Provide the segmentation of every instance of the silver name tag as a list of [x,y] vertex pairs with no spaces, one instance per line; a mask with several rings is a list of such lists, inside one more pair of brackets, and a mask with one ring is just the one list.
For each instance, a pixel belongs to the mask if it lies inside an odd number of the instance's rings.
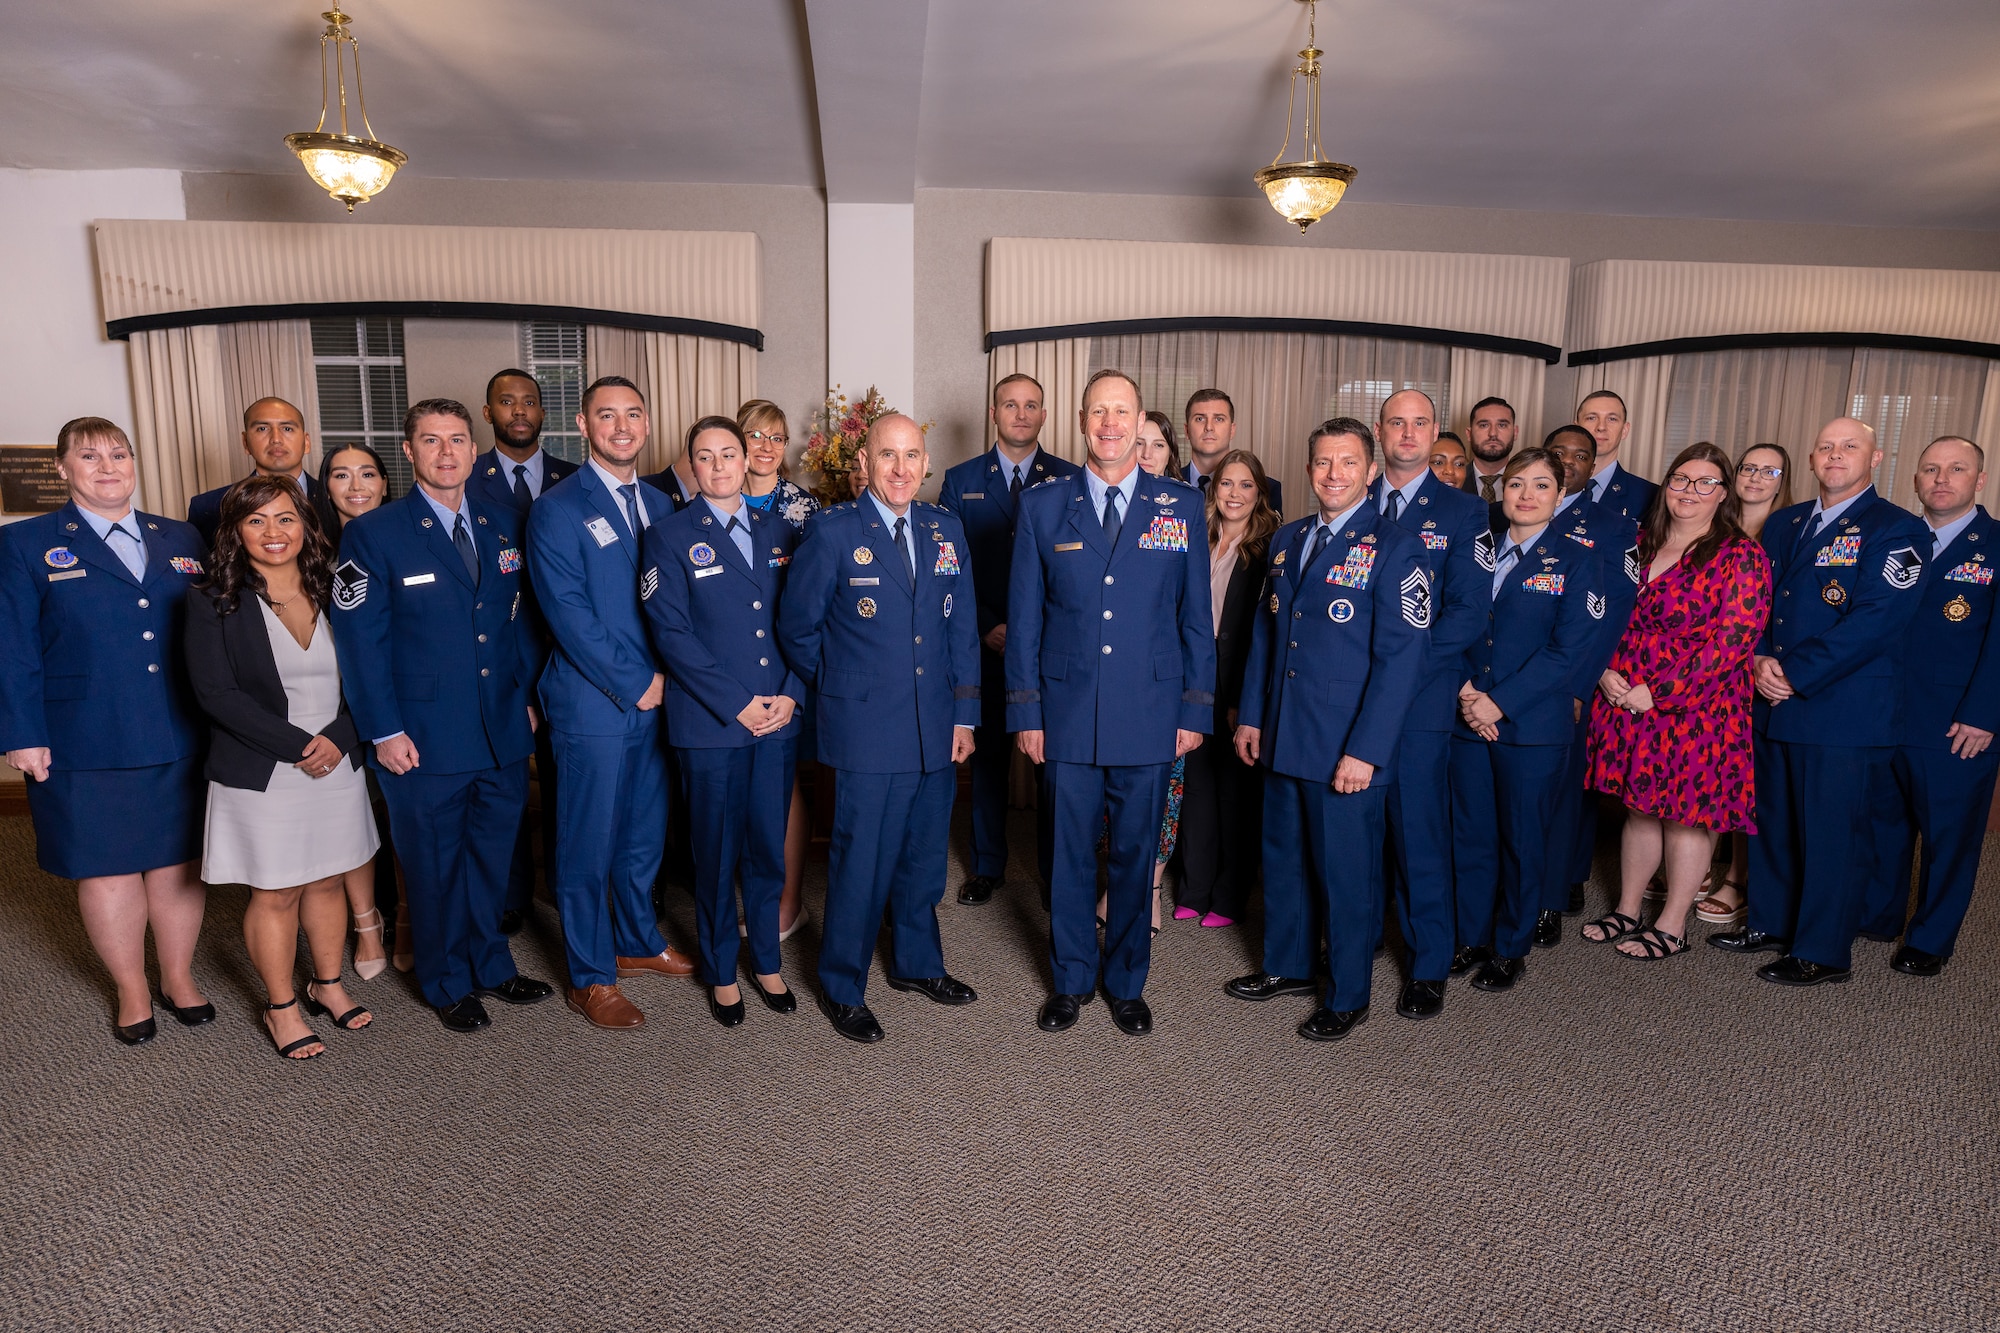
[[966,500],[982,500],[986,498],[986,493],[982,492],[965,492],[961,497]]
[[85,577],[89,571],[82,569],[76,569],[67,571],[50,573],[47,581],[54,582]]
[[879,577],[851,577],[848,581],[849,586],[879,586],[880,581]]
[[693,577],[697,579],[718,575],[724,572],[724,567],[718,566],[693,571]]
[[419,575],[408,576],[402,579],[403,586],[413,586],[430,584],[435,582],[436,576],[433,572]]

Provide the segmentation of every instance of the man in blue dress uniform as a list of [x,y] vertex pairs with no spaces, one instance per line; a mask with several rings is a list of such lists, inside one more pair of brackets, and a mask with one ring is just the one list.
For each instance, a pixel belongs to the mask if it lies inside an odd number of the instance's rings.
[[1749,839],[1748,918],[1742,929],[1709,936],[1709,944],[1738,953],[1777,951],[1783,956],[1758,970],[1760,979],[1800,986],[1846,980],[1874,859],[1871,798],[1883,789],[1900,734],[1899,642],[1915,611],[1931,532],[1919,519],[1876,494],[1869,479],[1883,458],[1871,426],[1841,417],[1820,430],[1810,457],[1820,496],[1770,515],[1761,537],[1773,569],[1773,619],[1756,648],[1756,689],[1768,704],[1755,738],[1756,834]]
[[403,499],[353,520],[344,535],[330,618],[346,695],[361,734],[370,740],[408,893],[416,976],[424,997],[453,1031],[474,1031],[490,1022],[479,996],[491,995],[513,1004],[535,1003],[553,993],[549,984],[519,975],[499,924],[511,853],[523,803],[535,718],[528,699],[532,663],[518,621],[525,579],[520,526],[510,511],[490,512],[464,494],[475,455],[468,409],[451,399],[428,399],[412,405],[403,422],[403,449],[418,482]]
[[1658,485],[1623,468],[1618,459],[1630,431],[1629,413],[1622,397],[1609,389],[1590,393],[1579,404],[1576,423],[1590,432],[1597,442],[1594,470],[1588,481],[1589,499],[1598,510],[1640,523],[1655,499]]
[[[1487,504],[1476,495],[1447,486],[1427,466],[1438,432],[1435,404],[1420,390],[1404,390],[1385,399],[1377,418],[1384,467],[1372,497],[1383,520],[1417,537],[1430,581],[1432,616],[1423,668],[1386,787],[1386,820],[1392,849],[1386,863],[1408,959],[1406,980],[1396,1011],[1407,1018],[1422,1019],[1439,1013],[1455,950],[1456,926],[1454,915],[1447,771],[1465,650],[1484,632],[1491,601],[1491,579],[1477,563],[1474,546],[1487,525]],[[1366,644],[1351,630],[1342,640]]]
[[[476,458],[467,491],[483,504],[512,509],[521,528],[528,528],[528,511],[539,496],[577,470],[577,465],[546,453],[539,443],[545,420],[537,381],[525,370],[508,368],[490,377],[482,413],[494,432],[496,448]],[[510,871],[507,901],[501,920],[502,932],[511,935],[520,930],[532,901],[534,866],[531,825],[524,808]],[[540,787],[543,852],[552,886],[557,834],[557,765],[550,743],[551,729],[539,728],[535,738],[535,776]],[[523,606],[523,620],[533,653],[536,676],[547,665],[551,644],[548,627],[538,611],[532,575]]]
[[[241,444],[253,463],[253,473],[292,477],[309,501],[330,541],[342,530],[328,496],[305,467],[311,443],[300,409],[281,398],[267,397],[255,401],[245,409]],[[203,540],[212,549],[219,529],[222,498],[234,482],[194,495],[189,504],[187,521],[198,530]]]
[[[1386,803],[1401,734],[1425,677],[1427,643],[1436,600],[1423,542],[1373,504],[1374,442],[1365,422],[1337,417],[1320,425],[1308,445],[1317,513],[1281,528],[1271,537],[1268,608],[1257,619],[1245,673],[1235,745],[1242,760],[1268,768],[1264,803],[1265,939],[1263,971],[1228,982],[1228,994],[1251,1001],[1312,992],[1312,960],[1323,923],[1332,974],[1321,1003],[1297,1031],[1309,1041],[1338,1041],[1367,1016],[1374,948],[1381,932]],[[1448,965],[1451,943],[1431,941],[1427,924],[1420,969]],[[1394,413],[1427,411],[1406,401]]]
[[1051,961],[1055,992],[1042,1007],[1037,1025],[1052,1033],[1072,1026],[1099,983],[1100,953],[1095,931],[1096,849],[1101,831],[1109,834],[1109,868],[1102,978],[1114,1023],[1133,1036],[1151,1031],[1151,1013],[1141,995],[1149,967],[1151,887],[1169,770],[1175,758],[1199,745],[1213,722],[1215,657],[1205,521],[1199,492],[1177,480],[1143,476],[1136,461],[1143,411],[1137,385],[1120,371],[1093,374],[1083,393],[1081,419],[1090,459],[1082,473],[1023,493],[1009,595],[1010,626],[1005,654],[1009,728],[1030,760],[1046,764],[1042,798],[1052,806]]
[[[2000,525],[1975,500],[1985,487],[1984,451],[1969,440],[1949,435],[1931,443],[1919,460],[1915,484],[1932,543],[1916,590],[1918,608],[1900,642],[1901,729],[1891,766],[1892,782],[1875,798],[1876,865],[1863,915],[1862,934],[1883,940],[1904,939],[1890,961],[1893,969],[1914,976],[1936,976],[1951,954],[1972,893],[2000,762],[1991,740],[2000,728],[2000,637],[1995,637],[1995,577],[2000,568]],[[1923,840],[1917,904],[1905,930],[1915,835]]]
[[[1041,384],[1026,374],[1012,374],[995,385],[990,416],[997,437],[993,449],[946,471],[937,501],[962,521],[970,548],[980,643],[981,717],[972,758],[972,871],[957,895],[961,904],[987,903],[1004,878],[1007,856],[1006,820],[1008,776],[1014,750],[1007,740],[1004,661],[1008,616],[1008,596],[1020,492],[1040,482],[1074,475],[1076,465],[1040,450],[1039,437],[1047,418]],[[1039,870],[1046,877],[1048,853],[1045,818],[1038,818]]]
[[811,521],[793,562],[776,630],[790,669],[817,688],[819,760],[835,771],[835,806],[819,972],[822,1008],[840,1035],[862,1043],[882,1040],[882,1029],[865,1002],[865,987],[886,905],[893,929],[891,988],[919,993],[942,1005],[971,1004],[976,994],[946,972],[935,912],[944,887],[956,763],[970,756],[980,711],[973,589],[965,570],[966,534],[955,515],[914,498],[930,466],[922,430],[907,416],[891,413],[870,425],[865,447],[869,491],[859,499],[827,508]]
[[647,629],[640,596],[641,545],[647,527],[672,511],[666,497],[638,480],[635,464],[650,431],[647,410],[637,389],[621,377],[604,377],[585,390],[577,420],[589,443],[589,463],[544,494],[527,517],[533,581],[554,645],[538,687],[557,768],[558,831],[552,880],[563,923],[570,977],[566,1003],[600,1028],[634,1028],[644,1016],[618,989],[618,977],[691,975],[693,963],[669,950],[659,931],[651,896],[666,834],[666,743],[662,723],[664,675]]
[[[1234,448],[1237,426],[1231,397],[1220,388],[1205,388],[1195,391],[1187,400],[1183,416],[1183,432],[1190,460],[1183,468],[1182,479],[1205,493],[1221,460]],[[1266,498],[1273,511],[1283,516],[1282,485],[1275,476],[1266,476]]]

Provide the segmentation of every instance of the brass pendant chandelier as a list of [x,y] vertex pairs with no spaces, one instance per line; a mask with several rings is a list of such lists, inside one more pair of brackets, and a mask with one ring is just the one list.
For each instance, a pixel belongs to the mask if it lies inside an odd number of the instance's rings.
[[[319,122],[313,131],[288,134],[284,141],[298,156],[311,178],[352,213],[355,204],[367,201],[387,187],[398,168],[406,164],[406,154],[376,139],[366,113],[361,84],[358,43],[348,29],[349,17],[336,7],[320,15],[329,23],[320,38],[322,65],[322,108]],[[349,132],[345,66],[351,63],[355,78],[354,103],[365,134],[357,137]],[[326,130],[331,93],[338,96],[338,133]],[[329,54],[333,69],[331,82],[328,77]]]
[[[1302,233],[1337,205],[1357,173],[1353,166],[1323,159],[1320,135],[1320,58],[1324,53],[1316,46],[1316,0],[1300,0],[1308,6],[1308,46],[1299,52],[1300,63],[1294,68],[1288,98],[1287,130],[1285,141],[1271,165],[1255,173],[1254,180],[1262,188],[1275,211],[1297,225]],[[1305,119],[1301,160],[1281,161],[1288,150],[1300,78],[1305,80]]]

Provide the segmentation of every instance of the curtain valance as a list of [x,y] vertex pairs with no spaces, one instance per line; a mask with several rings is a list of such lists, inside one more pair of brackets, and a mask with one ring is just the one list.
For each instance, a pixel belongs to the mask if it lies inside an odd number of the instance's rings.
[[1731,349],[1807,346],[1870,347],[2000,358],[2000,272],[1621,260],[1604,260],[1578,267],[1570,293],[1568,359],[1571,365]]
[[1340,334],[1420,341],[1555,361],[1561,356],[1570,264],[1568,259],[1532,256],[1314,249],[1179,243],[999,237],[988,243],[986,283],[987,348],[1067,339],[1190,330]]
[[329,315],[386,315],[443,318],[546,319],[718,338],[760,349],[758,237],[753,233],[175,221],[99,220],[93,224],[107,337],[124,338],[141,331]]

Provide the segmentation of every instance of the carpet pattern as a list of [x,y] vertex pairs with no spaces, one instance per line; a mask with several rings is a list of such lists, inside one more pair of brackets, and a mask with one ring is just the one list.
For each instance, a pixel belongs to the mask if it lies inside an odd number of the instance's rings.
[[[785,1018],[752,1003],[741,1029],[714,1026],[695,983],[629,982],[650,1023],[638,1033],[601,1034],[553,1000],[526,1010],[491,1002],[494,1027],[468,1038],[442,1029],[399,973],[351,986],[377,1023],[352,1035],[317,1021],[329,1054],[302,1066],[279,1063],[256,1018],[260,990],[240,940],[243,890],[214,890],[196,968],[220,1020],[129,1051],[110,1039],[110,987],[84,941],[71,887],[35,870],[28,821],[0,818],[0,968],[10,1001],[0,1032],[1,1329],[507,1329],[1968,1330],[1999,1327],[1995,846],[1956,960],[1937,981],[1892,974],[1887,945],[1859,944],[1851,984],[1794,992],[1755,981],[1754,964],[1705,947],[1660,964],[1630,963],[1569,933],[1509,994],[1485,995],[1454,979],[1441,1017],[1419,1024],[1395,1016],[1396,967],[1378,959],[1372,1017],[1340,1045],[1313,1046],[1293,1034],[1310,1001],[1234,1002],[1220,984],[1255,963],[1258,924],[1213,932],[1170,921],[1155,946],[1152,1037],[1123,1037],[1098,1001],[1074,1030],[1051,1038],[1032,1025],[1047,984],[1045,924],[1031,884],[1015,879],[984,908],[941,907],[948,964],[981,998],[956,1011],[870,983],[887,1042],[867,1049],[840,1041],[809,1004]],[[524,973],[560,981],[559,926],[546,903],[515,948]],[[810,925],[786,945],[786,976],[808,998],[816,933]],[[692,903],[672,891],[668,935],[690,944]],[[1017,815],[1015,867],[1032,865],[1032,825]],[[824,869],[806,887],[816,920]]]

